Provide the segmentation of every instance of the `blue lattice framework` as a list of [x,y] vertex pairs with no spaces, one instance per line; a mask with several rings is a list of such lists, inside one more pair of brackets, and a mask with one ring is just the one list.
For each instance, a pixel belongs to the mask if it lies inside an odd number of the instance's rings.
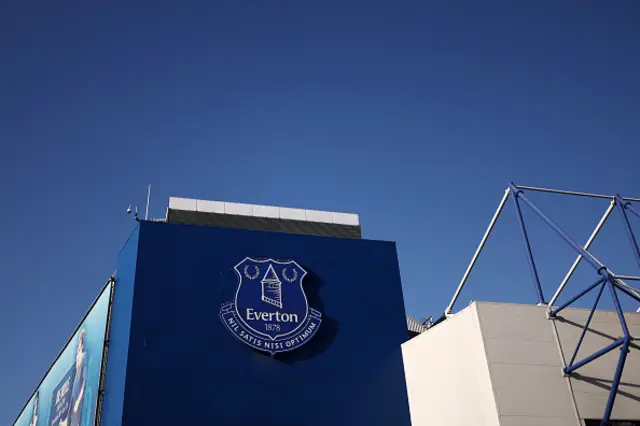
[[[550,319],[554,319],[563,310],[590,292],[596,290],[598,294],[585,324],[570,361],[563,371],[568,375],[605,354],[619,347],[621,351],[602,421],[600,426],[608,426],[630,345],[633,338],[630,334],[618,296],[622,293],[640,302],[640,291],[624,281],[640,281],[640,277],[634,276],[617,275],[598,260],[587,250],[614,209],[619,211],[636,260],[640,267],[640,248],[629,221],[628,212],[639,217],[640,213],[632,207],[631,202],[640,202],[640,199],[578,192],[521,186],[510,183],[454,295],[443,316],[432,324],[434,325],[444,320],[452,313],[453,307],[493,228],[510,195],[513,200],[523,238],[531,274],[539,305],[548,305],[547,315]],[[545,300],[522,213],[521,203],[526,204],[570,246],[579,254],[549,303]],[[610,205],[584,246],[578,244],[548,216],[526,197],[525,191],[534,191],[595,198],[610,199]],[[604,348],[576,362],[576,357],[605,288],[609,291],[623,332],[623,336]],[[596,270],[597,280],[588,287],[557,308],[554,308],[554,304],[579,264],[583,259]]]

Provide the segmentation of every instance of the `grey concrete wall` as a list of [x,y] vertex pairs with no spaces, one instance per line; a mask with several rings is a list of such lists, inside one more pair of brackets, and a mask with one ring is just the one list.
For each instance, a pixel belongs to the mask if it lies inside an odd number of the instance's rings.
[[[610,388],[620,353],[620,349],[616,349],[579,369],[572,375],[571,384],[580,416],[587,419],[601,419],[610,392]],[[636,340],[632,345],[628,354],[624,371],[615,404],[612,419],[627,420],[640,420],[640,346]],[[576,362],[607,346],[624,335],[615,311],[596,311],[577,357]],[[560,312],[560,318],[554,321],[557,328],[565,361],[569,362],[589,313],[586,309],[568,309]],[[625,317],[631,335],[640,339],[640,313],[626,313]]]
[[[582,419],[600,419],[604,412],[620,351],[617,349],[581,368],[569,378],[561,371],[572,355],[589,311],[585,309],[565,309],[556,321],[547,319],[545,307],[515,304],[476,302],[444,322],[403,344],[403,357],[413,426],[447,425],[558,426],[582,426]],[[640,346],[637,340],[630,349],[612,417],[617,420],[640,420]],[[623,335],[616,313],[612,311],[597,311],[576,360],[595,353]],[[640,313],[627,313],[625,317],[632,335],[640,339]]]
[[472,305],[435,327],[405,343],[402,347],[412,426],[498,426],[499,422],[492,391],[486,359],[475,306]]
[[492,385],[502,426],[532,426],[536,425],[559,426],[580,426],[575,410],[567,378],[562,376],[562,363],[557,342],[550,321],[546,319],[544,307],[498,303],[477,303],[477,307],[482,336],[486,350]]

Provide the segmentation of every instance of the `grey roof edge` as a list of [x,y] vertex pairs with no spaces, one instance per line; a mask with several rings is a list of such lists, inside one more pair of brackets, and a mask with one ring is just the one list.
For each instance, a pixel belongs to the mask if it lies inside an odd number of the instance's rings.
[[174,197],[170,197],[168,210],[176,210],[223,214],[265,218],[295,220],[310,222],[334,224],[339,225],[360,226],[359,215],[352,213],[336,212],[263,205],[204,200]]
[[218,213],[209,213],[193,211],[175,210],[168,210],[167,223],[178,223],[188,225],[197,225],[262,231],[281,232],[293,234],[356,239],[362,239],[361,226],[293,220],[237,215],[229,215]]

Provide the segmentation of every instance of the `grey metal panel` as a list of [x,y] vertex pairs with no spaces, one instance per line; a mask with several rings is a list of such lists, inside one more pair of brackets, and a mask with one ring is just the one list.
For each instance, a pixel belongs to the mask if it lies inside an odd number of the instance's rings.
[[[574,392],[576,401],[581,418],[588,419],[598,419],[602,417],[609,395],[608,391],[600,393],[590,393]],[[640,419],[640,415],[638,415],[638,408],[640,405],[640,401],[634,393],[633,390],[638,388],[621,389],[624,387],[620,386],[619,392],[616,398],[612,418],[618,420],[635,420]]]
[[[553,335],[553,324],[557,327],[559,340],[566,362],[569,361],[588,315],[589,310],[569,308],[563,311],[557,320],[546,319],[545,307],[491,303],[478,303],[478,309],[481,327],[485,341],[492,379],[492,384],[497,395],[498,407],[501,416],[510,415],[538,418],[539,424],[547,424],[546,416],[566,418],[569,422],[573,399],[581,418],[598,418],[602,416],[609,394],[611,384],[620,353],[617,349],[601,357],[580,369],[569,379],[562,376],[562,358]],[[614,409],[612,419],[640,419],[640,346],[634,341],[630,351]],[[577,358],[579,360],[601,349],[623,335],[616,313],[612,311],[597,311],[594,317]],[[628,312],[625,316],[632,336],[640,336],[640,314]],[[569,393],[569,380],[574,394]]]
[[542,426],[540,425],[549,426],[575,426],[577,423],[568,423],[566,418],[549,417],[545,417],[542,419],[538,417],[510,416],[501,416],[500,423],[501,426]]
[[232,214],[226,214],[192,211],[169,209],[167,216],[167,222],[174,223],[190,224],[231,228],[259,230],[313,235],[346,238],[354,238],[358,239],[362,238],[360,226],[293,220],[251,216],[244,216]]
[[485,339],[501,339],[521,341],[551,342],[555,341],[553,333],[549,323],[540,319],[545,319],[545,308],[536,306],[483,302],[479,302],[478,307],[482,325],[483,335]]
[[[582,418],[598,419],[603,413],[609,394],[611,384],[621,351],[616,349],[582,367],[572,375],[571,382],[579,412]],[[640,347],[637,341],[631,345],[612,415],[612,419],[640,419]],[[603,348],[623,335],[616,313],[612,311],[596,311],[576,360],[579,360]],[[568,309],[561,312],[560,317],[555,321],[560,341],[567,362],[572,355],[589,311],[585,309]],[[625,313],[631,336],[640,337],[640,313]]]
[[[603,415],[620,350],[615,350],[578,370],[570,379],[562,374],[563,361],[558,343],[568,362],[589,311],[570,308],[562,312],[563,317],[553,321],[547,318],[545,307],[512,304],[476,302],[477,318],[485,352],[474,356],[486,356],[490,378],[490,389],[486,390],[474,382],[479,379],[465,369],[469,362],[461,352],[482,351],[480,347],[472,347],[471,331],[462,319],[470,312],[466,309],[403,345],[412,416],[419,420],[415,424],[433,424],[435,418],[441,424],[462,425],[462,417],[454,416],[447,418],[440,409],[440,405],[452,404],[446,408],[451,411],[463,406],[472,411],[471,399],[486,398],[491,389],[495,398],[501,425],[514,426],[552,425],[557,426],[577,426],[581,424],[579,418],[596,419]],[[638,341],[632,343],[612,418],[622,420],[640,419],[640,345]],[[616,314],[608,311],[597,311],[578,358],[588,355],[604,347],[623,335]],[[640,337],[640,314],[628,312],[625,316],[632,336]],[[465,348],[460,347],[461,338],[468,342]],[[459,380],[461,375],[466,377],[464,386]],[[558,342],[555,337],[554,326],[558,332]],[[451,393],[460,392],[467,396],[455,395]]]
[[548,424],[567,426],[577,426],[578,422],[567,380],[562,374],[562,363],[550,320],[546,319],[545,308],[536,306],[495,303],[478,303],[478,316],[485,344],[492,382],[502,425],[533,425]]
[[169,201],[169,209],[180,210],[193,211],[197,210],[197,200],[193,199],[179,198],[172,197]]
[[513,415],[535,417],[555,417],[569,419],[574,418],[575,414],[572,407],[571,397],[560,367],[517,365],[511,365],[495,363],[490,363],[490,368],[493,385],[497,396],[499,413],[503,415]]
[[296,220],[344,225],[360,226],[359,216],[353,213],[335,212],[292,208],[241,203],[204,200],[170,197],[169,202],[169,209],[174,210],[206,212],[207,213],[218,213],[234,215],[264,217]]
[[[559,315],[559,317],[564,317],[580,324],[584,324],[588,317],[590,310],[586,309],[568,308],[570,309],[562,311]],[[594,314],[591,323],[605,323],[618,324],[618,319],[616,311],[602,310],[597,310]],[[640,326],[640,314],[631,312],[625,313],[625,320],[629,326],[635,325]],[[566,313],[570,311],[570,315]],[[606,295],[606,293],[602,296]]]
[[497,339],[486,339],[485,344],[489,360],[493,363],[519,365],[544,366],[548,366],[556,368],[556,372],[560,370],[561,366],[561,362],[558,353],[556,342],[524,341],[520,341]]
[[426,327],[419,321],[407,315],[406,317],[407,321],[408,332],[409,331],[415,333],[421,333],[425,331]]

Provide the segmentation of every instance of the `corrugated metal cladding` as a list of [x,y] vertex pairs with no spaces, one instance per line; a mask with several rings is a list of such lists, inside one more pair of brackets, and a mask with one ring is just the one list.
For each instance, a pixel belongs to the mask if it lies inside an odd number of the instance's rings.
[[227,214],[168,209],[167,222],[174,223],[190,224],[240,229],[271,231],[300,234],[360,239],[362,238],[361,229],[360,225],[348,225],[281,219],[234,215]]
[[409,332],[410,337],[414,337],[414,336],[426,331],[426,328],[422,323],[415,319],[407,315],[406,317],[408,330]]

